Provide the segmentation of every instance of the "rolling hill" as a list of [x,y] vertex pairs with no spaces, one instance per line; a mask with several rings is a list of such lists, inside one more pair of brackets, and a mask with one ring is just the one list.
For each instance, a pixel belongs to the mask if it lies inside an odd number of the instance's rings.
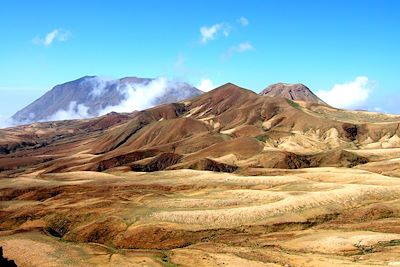
[[[213,169],[205,166],[204,162],[225,164],[231,166],[230,170],[268,167],[291,168],[327,166],[353,166],[368,162],[366,158],[349,151],[364,148],[383,148],[400,146],[399,129],[400,116],[357,111],[339,110],[323,104],[319,104],[313,99],[303,98],[299,101],[279,96],[258,95],[251,91],[229,83],[209,92],[184,101],[162,105],[128,114],[111,113],[97,118],[82,120],[41,123],[1,130],[1,147],[3,167],[12,173],[15,168],[47,172],[78,170],[103,170],[107,168],[124,166],[139,170],[158,170],[180,168],[184,166],[201,166],[205,169]],[[18,162],[22,156],[27,165],[22,168]],[[147,164],[154,164],[158,167],[148,168]],[[78,156],[83,153],[86,155],[86,160]],[[39,163],[44,159],[47,163]],[[64,161],[64,156],[70,160]]]
[[228,83],[199,96],[130,113],[111,113],[95,118],[34,123],[0,130],[0,244],[7,259],[14,260],[18,266],[383,266],[393,266],[400,262],[400,168],[400,116],[370,112],[336,109],[302,93],[287,95],[284,90],[276,95],[265,95]]

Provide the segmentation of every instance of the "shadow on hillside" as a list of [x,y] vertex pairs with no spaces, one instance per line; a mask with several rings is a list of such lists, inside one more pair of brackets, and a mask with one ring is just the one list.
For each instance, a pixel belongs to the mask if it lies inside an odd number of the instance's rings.
[[16,263],[12,260],[8,260],[8,259],[4,257],[3,253],[3,249],[4,248],[0,247],[0,266],[5,267],[17,267]]

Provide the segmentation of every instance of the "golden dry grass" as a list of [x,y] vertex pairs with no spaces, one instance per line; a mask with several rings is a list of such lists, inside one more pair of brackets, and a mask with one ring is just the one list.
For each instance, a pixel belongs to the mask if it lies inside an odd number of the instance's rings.
[[345,266],[369,266],[394,264],[400,260],[400,222],[400,180],[364,170],[328,167],[293,170],[276,170],[274,175],[265,176],[250,176],[202,171],[183,170],[142,173],[112,171],[108,173],[84,172],[32,175],[0,180],[1,201],[0,242],[6,256],[16,261],[19,266],[237,266]]

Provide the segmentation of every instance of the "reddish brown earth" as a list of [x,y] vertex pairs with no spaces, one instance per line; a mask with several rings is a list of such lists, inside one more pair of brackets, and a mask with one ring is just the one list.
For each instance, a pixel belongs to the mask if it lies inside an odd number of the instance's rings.
[[[284,98],[261,96],[231,84],[227,84],[208,93],[180,103],[168,104],[130,114],[120,114],[112,113],[99,118],[81,121],[69,121],[40,123],[1,130],[0,135],[1,166],[4,171],[3,175],[11,176],[16,173],[28,173],[33,171],[54,172],[73,170],[103,170],[119,166],[131,166],[135,161],[165,153],[176,153],[180,155],[180,159],[171,159],[168,164],[160,163],[159,169],[171,168],[170,163],[180,164],[207,158],[241,168],[252,166],[293,168],[327,166],[341,166],[346,167],[366,163],[368,159],[352,156],[344,150],[373,146],[382,148],[384,139],[393,139],[384,148],[399,146],[399,117],[363,112],[358,112],[358,122],[353,122],[354,112],[337,111],[336,116],[331,116],[332,108],[311,103],[311,106],[300,104]],[[273,149],[278,153],[289,152],[276,162],[265,160]],[[162,160],[167,162],[168,154]]]
[[342,110],[312,102],[260,95],[232,84],[227,84],[200,96],[177,103],[167,104],[129,114],[112,113],[95,119],[38,123],[0,130],[0,243],[6,257],[21,266],[308,266],[357,266],[395,265],[400,263],[400,171],[397,167],[400,157],[400,117],[394,115]]
[[272,97],[283,97],[291,100],[298,101],[304,101],[309,103],[313,103],[327,105],[327,104],[315,95],[309,88],[302,84],[292,84],[282,83],[278,83],[269,86],[259,93],[260,95],[264,95]]

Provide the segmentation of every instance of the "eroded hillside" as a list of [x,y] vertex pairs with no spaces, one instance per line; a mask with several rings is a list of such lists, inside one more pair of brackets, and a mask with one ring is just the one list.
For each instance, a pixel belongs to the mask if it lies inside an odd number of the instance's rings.
[[400,263],[400,157],[399,116],[365,112],[340,110],[323,104],[259,95],[230,83],[210,92],[178,103],[168,104],[129,114],[112,113],[95,119],[39,123],[0,130],[0,175],[0,243],[7,258],[13,260],[20,266],[297,266],[358,266],[395,265]]
[[351,167],[374,160],[359,155],[353,150],[364,149],[395,148],[400,146],[399,128],[400,116],[380,114],[368,112],[340,110],[311,102],[297,101],[276,97],[261,96],[232,84],[227,84],[208,93],[179,103],[168,104],[130,114],[109,114],[99,118],[81,121],[69,121],[49,123],[41,123],[1,130],[1,154],[0,161],[5,175],[11,176],[15,173],[39,172],[43,173],[88,170],[102,170],[122,166],[134,169],[146,169],[149,162],[153,162],[156,166],[152,171],[185,167],[207,170],[211,162],[224,164],[244,171],[248,168],[295,168],[329,166]]

